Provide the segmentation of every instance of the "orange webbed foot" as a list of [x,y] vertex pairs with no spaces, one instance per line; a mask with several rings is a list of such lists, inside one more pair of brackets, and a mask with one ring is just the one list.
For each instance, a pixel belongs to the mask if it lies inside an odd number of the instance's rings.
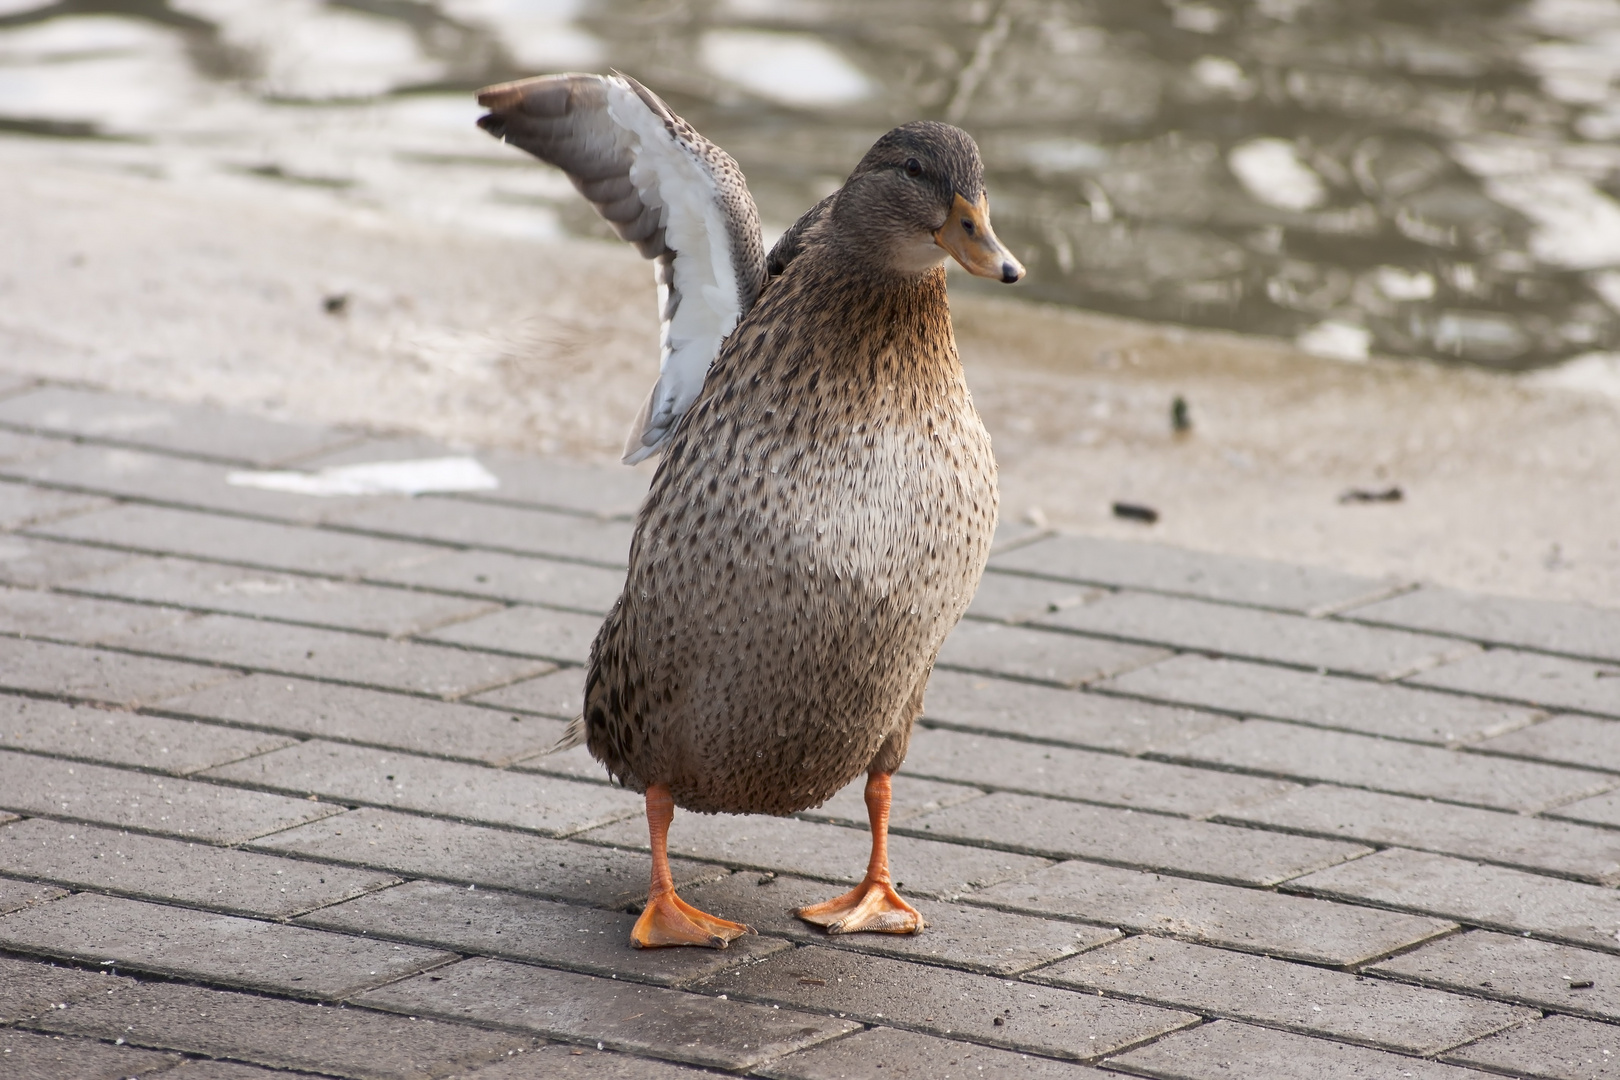
[[650,897],[631,934],[631,944],[637,948],[652,948],[682,946],[692,946],[726,949],[729,943],[744,934],[754,932],[751,927],[712,916],[686,903],[672,890]]
[[826,928],[829,935],[861,932],[876,932],[898,934],[919,934],[926,924],[919,912],[902,898],[888,882],[866,879],[849,892],[832,900],[798,909],[795,914],[801,919]]

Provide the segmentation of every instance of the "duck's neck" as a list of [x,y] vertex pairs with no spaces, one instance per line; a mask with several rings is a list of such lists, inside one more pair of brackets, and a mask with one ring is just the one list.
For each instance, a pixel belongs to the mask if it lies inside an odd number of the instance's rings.
[[859,383],[902,384],[960,380],[961,371],[952,330],[943,265],[915,274],[901,274],[872,267],[831,244],[807,251],[789,267],[789,272],[769,288],[760,303],[784,312],[772,339],[783,333],[794,340],[796,348],[765,350],[779,357],[812,355],[825,376],[841,376]]

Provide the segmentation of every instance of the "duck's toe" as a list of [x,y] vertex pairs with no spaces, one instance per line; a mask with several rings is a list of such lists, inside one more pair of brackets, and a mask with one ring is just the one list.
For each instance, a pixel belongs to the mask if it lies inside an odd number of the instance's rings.
[[825,928],[829,934],[872,932],[907,934],[920,933],[926,924],[919,912],[907,902],[885,881],[863,880],[855,889],[835,899],[798,909],[795,913],[800,919]]
[[684,902],[672,890],[650,898],[631,932],[631,944],[637,948],[652,948],[682,946],[694,946],[725,949],[733,939],[754,931],[746,925],[712,916]]

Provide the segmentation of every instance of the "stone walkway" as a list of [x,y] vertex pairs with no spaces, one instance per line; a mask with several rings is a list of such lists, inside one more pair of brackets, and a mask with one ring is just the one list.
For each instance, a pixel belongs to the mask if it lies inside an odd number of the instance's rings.
[[229,484],[232,471],[439,456],[441,448],[0,378],[0,913],[0,1076],[23,1078],[441,1077],[693,1077],[712,1069],[765,1077],[1185,1077],[1620,1078],[1620,612],[1405,587],[1316,569],[1008,529],[970,615],[947,644],[896,792],[893,868],[932,924],[923,936],[826,938],[786,914],[859,875],[868,848],[858,789],[792,819],[678,816],[670,841],[687,898],[759,929],[727,951],[631,951],[625,939],[648,873],[640,798],[609,786],[583,751],[541,758],[576,708],[587,645],[618,588],[642,476],[498,453],[479,455],[501,486],[479,495],[321,498]]

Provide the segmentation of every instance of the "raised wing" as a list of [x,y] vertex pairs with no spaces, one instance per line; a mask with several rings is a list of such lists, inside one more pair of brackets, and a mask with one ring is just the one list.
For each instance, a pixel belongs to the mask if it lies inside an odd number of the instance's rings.
[[617,233],[655,263],[661,318],[660,376],[631,429],[623,460],[631,465],[657,452],[701,390],[707,370],[724,340],[756,300],[765,278],[765,259],[757,211],[737,162],[673,113],[664,102],[632,78],[616,75],[568,74],[538,77],[486,88],[477,98],[490,112],[478,121],[483,129],[562,169]]

